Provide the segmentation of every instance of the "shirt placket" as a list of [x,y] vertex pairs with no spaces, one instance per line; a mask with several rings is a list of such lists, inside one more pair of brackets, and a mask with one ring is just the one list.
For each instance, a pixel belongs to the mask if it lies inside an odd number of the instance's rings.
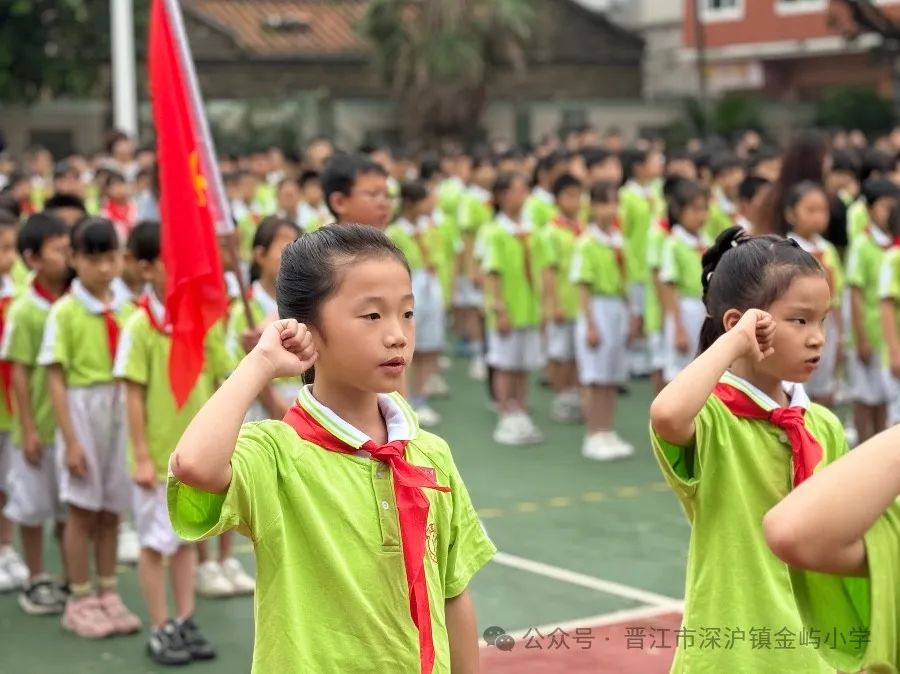
[[400,550],[401,541],[396,501],[389,467],[381,462],[373,461],[371,467],[372,481],[382,534],[382,550],[393,552]]

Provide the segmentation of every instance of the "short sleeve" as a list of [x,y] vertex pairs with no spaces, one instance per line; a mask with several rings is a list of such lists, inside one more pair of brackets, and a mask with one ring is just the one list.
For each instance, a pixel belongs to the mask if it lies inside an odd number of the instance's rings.
[[[222,382],[230,375],[240,358],[226,347],[225,329],[223,323],[219,322],[210,329],[206,338],[206,367],[209,374],[218,382]],[[240,346],[240,340],[236,338],[238,346]]]
[[900,280],[895,272],[896,262],[896,255],[889,254],[884,257],[880,270],[879,279],[878,294],[881,299],[891,299],[895,301],[900,301]]
[[43,337],[37,361],[40,366],[47,366],[55,364],[61,365],[64,370],[69,370],[71,363],[71,355],[67,345],[66,336],[68,332],[65,325],[64,302],[59,302],[51,308],[44,328]]
[[673,238],[669,236],[663,243],[660,254],[660,265],[659,278],[662,283],[676,283],[678,280],[678,273],[675,246],[675,242]]
[[113,369],[113,376],[142,385],[146,385],[149,379],[149,360],[146,341],[146,332],[140,328],[146,325],[146,320],[139,314],[134,314],[126,324],[120,337]]
[[500,273],[502,269],[502,243],[501,239],[496,232],[491,232],[485,237],[482,261],[483,270],[487,273]]
[[167,485],[167,500],[170,519],[177,535],[190,542],[212,537],[234,528],[255,542],[264,536],[273,518],[280,517],[279,493],[276,456],[278,449],[276,438],[270,431],[271,426],[282,422],[267,421],[247,424],[242,427],[231,462],[232,478],[226,492],[218,494],[210,493],[182,484],[170,472]]
[[852,241],[847,255],[846,268],[846,284],[851,287],[862,288],[865,286],[865,279],[862,261],[863,245],[864,240],[861,236]]
[[534,244],[532,248],[534,252],[532,255],[537,270],[549,269],[558,269],[560,265],[560,257],[557,242],[554,238],[552,229],[548,228],[542,228],[535,233],[533,240]]
[[7,361],[19,363],[28,366],[32,366],[36,364],[38,352],[40,345],[40,335],[35,333],[27,311],[26,305],[22,303],[13,306],[6,319],[0,346],[0,358]]
[[450,478],[452,509],[450,539],[446,563],[444,569],[444,596],[449,599],[460,595],[467,587],[473,577],[498,551],[488,536],[476,513],[465,485],[451,457]]
[[590,263],[585,245],[580,245],[576,244],[570,267],[570,282],[576,284],[593,285],[595,278],[595,271]]

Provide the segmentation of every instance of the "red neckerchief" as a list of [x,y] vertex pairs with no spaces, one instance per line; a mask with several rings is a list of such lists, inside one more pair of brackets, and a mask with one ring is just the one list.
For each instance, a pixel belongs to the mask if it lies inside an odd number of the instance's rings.
[[551,220],[551,225],[570,232],[577,236],[581,234],[582,228],[580,223],[577,218],[568,218],[557,213]]
[[671,225],[667,217],[661,217],[656,221],[661,229],[666,232],[671,232]]
[[36,209],[33,203],[30,198],[22,200],[19,204],[20,212],[22,216],[28,216],[32,215],[36,213]]
[[120,203],[107,200],[103,206],[103,214],[110,220],[123,226],[128,233],[136,225],[136,205],[130,200],[124,203]]
[[111,307],[106,307],[102,314],[105,324],[107,335],[107,345],[111,360],[114,361],[116,354],[120,329],[114,312]]
[[162,324],[158,321],[152,308],[149,295],[144,294],[137,302],[137,305],[144,311],[152,328],[164,335],[170,336],[171,332],[168,326]]
[[[4,402],[8,411],[12,414],[12,383],[11,379],[12,365],[10,361],[0,361],[0,384],[2,384]],[[0,335],[2,335],[5,328],[5,321],[7,310],[13,299],[12,297],[2,297],[0,300]]]
[[51,304],[58,300],[62,296],[54,293],[48,288],[35,279],[32,282],[32,288],[37,295]]
[[[405,570],[408,584],[411,617],[419,632],[420,662],[420,674],[431,674],[435,658],[430,609],[424,563],[426,551],[426,530],[429,507],[429,501],[423,492],[424,487],[448,493],[451,488],[440,485],[436,482],[433,469],[413,465],[407,462],[404,457],[407,441],[395,441],[379,447],[371,439],[360,448],[370,453],[373,459],[388,464],[391,469],[399,519]],[[300,437],[326,450],[341,453],[356,454],[358,450],[339,439],[325,429],[296,402],[288,411],[283,420],[295,430]]]
[[796,487],[812,475],[823,456],[823,448],[816,438],[809,432],[804,423],[805,409],[798,407],[779,407],[767,412],[745,393],[731,385],[721,382],[716,385],[713,393],[729,410],[734,416],[739,417],[765,420],[784,430],[791,446],[793,467],[793,486]]

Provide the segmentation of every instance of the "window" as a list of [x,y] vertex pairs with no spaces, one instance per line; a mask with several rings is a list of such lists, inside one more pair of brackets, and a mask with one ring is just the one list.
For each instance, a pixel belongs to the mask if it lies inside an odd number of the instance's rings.
[[696,0],[701,3],[701,12],[703,20],[707,22],[728,21],[737,20],[743,18],[744,14],[744,4],[745,0]]
[[827,8],[828,0],[777,0],[775,6],[776,14],[781,15],[794,14],[815,13],[825,11]]

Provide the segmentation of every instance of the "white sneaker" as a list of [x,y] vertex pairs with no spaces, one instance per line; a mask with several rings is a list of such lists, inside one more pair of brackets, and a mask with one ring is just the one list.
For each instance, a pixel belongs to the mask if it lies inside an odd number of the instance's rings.
[[140,552],[140,543],[137,533],[132,526],[130,522],[124,521],[120,523],[118,534],[117,553],[117,560],[119,564],[128,565],[133,565],[137,563]]
[[617,450],[616,458],[628,458],[635,454],[635,447],[619,436],[616,432],[612,432],[612,444]]
[[619,447],[613,443],[612,434],[608,432],[599,432],[592,435],[585,437],[582,448],[582,455],[586,458],[599,461],[610,461],[619,458]]
[[527,413],[523,411],[515,413],[514,417],[522,435],[523,444],[538,444],[544,441],[544,436]]
[[566,392],[555,395],[552,401],[550,415],[553,420],[562,423],[573,423],[581,421],[581,414],[580,405],[573,408],[571,396]]
[[225,597],[235,594],[235,589],[224,573],[221,565],[216,560],[209,560],[199,565],[197,569],[197,577],[196,590],[199,595],[209,597]]
[[419,425],[424,428],[430,428],[438,425],[441,421],[441,415],[427,404],[415,409],[419,421]]
[[[7,547],[0,556],[0,570],[5,573],[14,584],[14,588],[24,587],[29,579],[29,570],[13,547]],[[3,584],[0,581],[0,588]],[[1,592],[7,590],[0,589]]]
[[224,576],[231,584],[233,588],[233,593],[237,595],[252,594],[255,590],[255,580],[245,570],[237,559],[232,557],[221,563],[221,569]]
[[468,378],[478,381],[485,381],[487,378],[487,367],[483,356],[477,355],[479,356],[473,356],[470,362],[468,373]]
[[429,397],[446,397],[449,393],[449,388],[446,382],[440,374],[433,374],[426,382],[423,393]]
[[515,414],[506,414],[500,416],[497,426],[493,433],[493,440],[499,444],[511,446],[519,446],[527,443],[520,421],[517,418]]
[[452,365],[452,361],[449,357],[445,355],[440,355],[438,361],[438,365],[440,370],[445,371],[450,369]]

